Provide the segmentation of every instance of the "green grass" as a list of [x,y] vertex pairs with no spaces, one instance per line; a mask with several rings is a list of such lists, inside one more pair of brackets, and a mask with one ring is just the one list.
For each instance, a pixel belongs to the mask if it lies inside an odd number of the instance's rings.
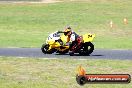
[[[86,2],[80,1],[72,2],[68,2],[68,1],[60,3],[44,4],[30,4],[26,3],[20,4],[0,4],[0,47],[40,47],[45,40],[49,33],[59,30],[63,30],[63,28],[67,25],[71,25],[74,30],[75,31],[80,34],[83,34],[87,32],[91,32],[96,34],[96,37],[94,43],[96,48],[111,48],[132,49],[132,29],[131,31],[132,25],[132,1],[130,0],[111,0],[113,1],[105,0],[100,0],[102,1],[94,0],[95,1],[88,0],[84,1]],[[129,24],[124,26],[123,22],[123,18],[127,16]],[[113,20],[115,26],[111,29],[109,25],[110,20]]]
[[[70,2],[67,0],[62,0],[66,2],[59,3],[45,4],[30,4],[26,3],[20,4],[0,4],[0,47],[40,47],[45,40],[49,33],[54,31],[61,30],[67,25],[71,25],[76,32],[80,34],[84,34],[87,32],[91,32],[96,34],[96,37],[94,41],[95,48],[101,48],[124,49],[132,49],[132,2],[131,0],[90,0],[85,0],[84,2],[79,0],[76,2]],[[4,57],[0,57],[0,88],[80,88],[75,79],[76,71],[77,66],[82,65],[86,70],[88,74],[106,74],[110,73],[114,74],[118,74],[124,73],[132,75],[132,70],[131,60],[102,60],[90,59],[85,60],[69,59],[54,59],[50,60],[45,58],[42,59],[38,58],[35,59],[31,58],[24,58]],[[85,88],[132,88],[132,83],[128,84],[89,84],[82,86]],[[122,21],[124,17],[128,17],[128,25],[124,25]],[[109,24],[110,20],[113,20],[114,24],[114,28],[110,29]]]
[[[86,70],[88,74],[113,74],[115,73],[120,74],[124,73],[132,75],[132,67],[131,65],[132,61],[130,60],[122,60],[124,61],[118,60],[103,60],[89,59],[85,60],[69,59],[54,59],[50,60],[45,58],[43,59],[22,58],[4,57],[0,57],[0,88],[80,88],[80,85],[77,84],[75,78],[76,72],[76,68],[80,65],[82,65]],[[87,84],[82,87],[84,88],[108,88],[130,88],[132,87],[132,83],[128,84]]]

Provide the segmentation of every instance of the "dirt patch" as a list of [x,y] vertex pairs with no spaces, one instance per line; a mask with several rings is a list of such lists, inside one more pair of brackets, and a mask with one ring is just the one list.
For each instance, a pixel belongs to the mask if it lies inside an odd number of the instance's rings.
[[52,0],[43,0],[40,2],[45,3],[53,3],[60,2],[62,1]]

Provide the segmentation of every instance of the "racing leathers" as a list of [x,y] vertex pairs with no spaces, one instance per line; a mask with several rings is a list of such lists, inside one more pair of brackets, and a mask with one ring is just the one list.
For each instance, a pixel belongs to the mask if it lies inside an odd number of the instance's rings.
[[70,43],[70,51],[75,52],[81,47],[82,37],[77,34],[74,32],[72,32],[71,35],[67,36],[70,38],[71,45]]

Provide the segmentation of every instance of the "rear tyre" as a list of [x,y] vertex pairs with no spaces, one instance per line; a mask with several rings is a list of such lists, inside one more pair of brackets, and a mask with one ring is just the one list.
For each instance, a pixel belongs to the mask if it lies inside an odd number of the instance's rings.
[[94,45],[90,42],[86,42],[84,46],[85,55],[86,54],[88,55],[92,53],[94,49]]
[[54,53],[54,49],[48,50],[49,48],[49,44],[43,44],[41,48],[41,51],[45,54],[50,54]]

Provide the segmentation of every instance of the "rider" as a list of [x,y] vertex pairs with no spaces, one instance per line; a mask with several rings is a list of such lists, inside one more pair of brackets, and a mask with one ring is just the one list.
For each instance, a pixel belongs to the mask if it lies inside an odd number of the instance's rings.
[[77,49],[81,47],[80,46],[82,40],[80,36],[74,32],[72,31],[71,27],[66,27],[64,30],[64,35],[68,37],[67,39],[67,43],[73,42],[70,44],[70,52],[74,52],[72,53],[76,52]]

